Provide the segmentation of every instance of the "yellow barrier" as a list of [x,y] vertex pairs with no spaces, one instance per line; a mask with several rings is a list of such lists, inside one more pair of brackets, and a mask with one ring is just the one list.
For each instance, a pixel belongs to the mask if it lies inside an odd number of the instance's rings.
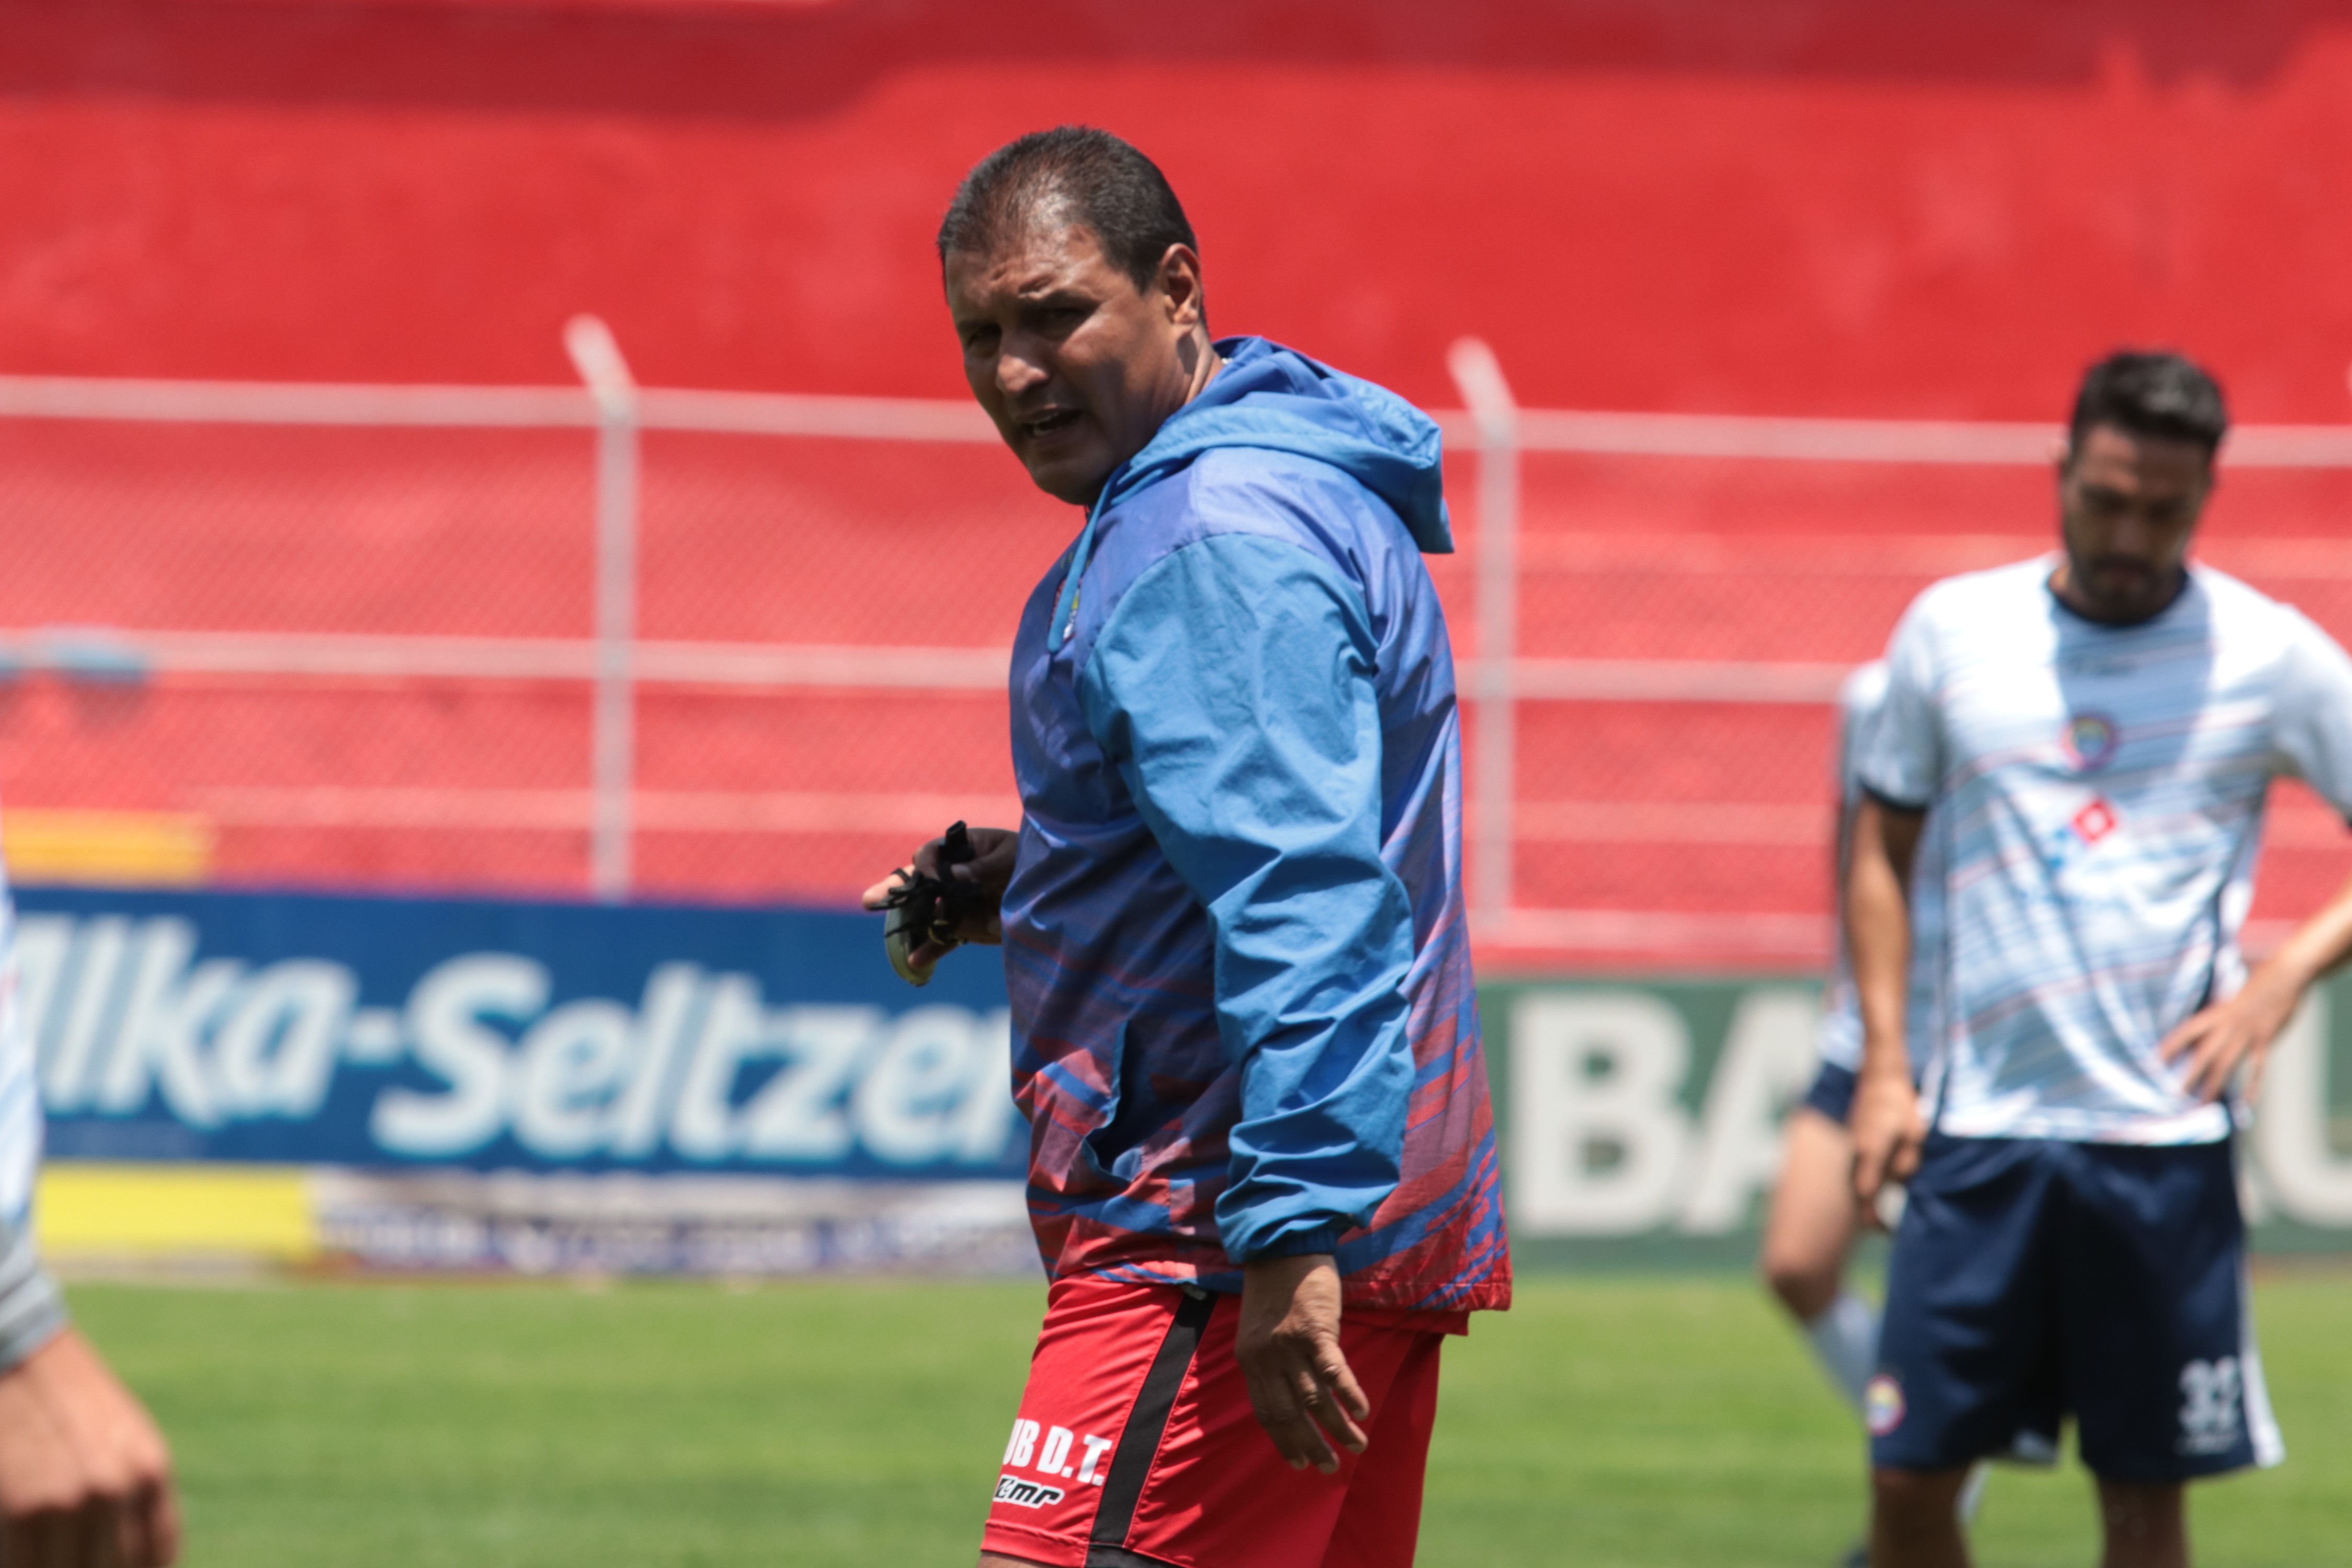
[[37,1228],[43,1251],[60,1257],[81,1254],[159,1256],[215,1254],[301,1262],[317,1255],[319,1240],[307,1180],[301,1169],[272,1166],[131,1166],[57,1162],[45,1166],[37,1191]]
[[11,878],[25,883],[53,882],[103,885],[186,886],[201,884],[209,876],[217,835],[210,819],[188,814],[91,810],[11,810],[0,814],[0,851]]

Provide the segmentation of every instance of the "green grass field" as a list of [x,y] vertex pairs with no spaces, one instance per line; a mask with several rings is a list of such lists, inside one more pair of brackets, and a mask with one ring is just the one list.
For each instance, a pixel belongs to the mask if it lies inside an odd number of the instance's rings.
[[[193,1568],[438,1567],[968,1564],[1024,1368],[1043,1291],[1010,1283],[792,1284],[744,1293],[668,1284],[588,1291],[559,1285],[180,1288],[88,1284],[73,1291],[83,1325],[152,1405],[175,1445],[187,1500]],[[1523,1282],[1519,1305],[1449,1349],[1420,1561],[1433,1568],[1478,1563],[1826,1565],[1854,1538],[1861,1519],[1860,1440],[1784,1327],[1743,1281],[1593,1281],[1556,1276]],[[2352,1504],[2352,1279],[2301,1276],[2260,1288],[2266,1362],[2292,1455],[2284,1470],[2207,1486],[2193,1505],[2201,1560],[2247,1567],[2342,1562]],[[1978,1537],[1983,1564],[2087,1564],[2095,1559],[2084,1478],[2073,1469],[1996,1478]]]

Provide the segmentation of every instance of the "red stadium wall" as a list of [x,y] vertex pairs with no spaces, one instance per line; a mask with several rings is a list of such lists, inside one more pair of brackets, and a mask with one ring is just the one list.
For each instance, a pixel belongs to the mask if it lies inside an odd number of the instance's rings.
[[[1272,334],[1434,405],[1454,403],[1444,351],[1465,332],[1492,341],[1524,402],[1549,407],[2055,420],[2083,364],[2118,341],[2176,343],[2216,365],[2247,420],[2344,423],[2352,346],[2352,5],[1721,0],[1193,5],[1173,13],[1109,0],[287,0],[0,3],[0,374],[568,384],[562,323],[601,314],[650,384],[959,397],[929,235],[958,174],[1003,139],[1060,120],[1108,125],[1164,163],[1201,230],[1218,327]],[[586,436],[68,426],[0,421],[0,629],[73,621],[148,629],[584,636],[590,601]],[[559,797],[583,784],[588,712],[579,691],[187,685],[126,694],[0,682],[0,794],[13,805],[190,810],[218,822],[222,879],[577,890],[586,842]],[[2039,471],[1727,462],[1675,466],[1552,455],[1528,461],[1522,652],[1547,658],[1859,662],[1876,651],[1907,596],[1936,574],[2020,555],[2049,529],[2048,478]],[[667,639],[1001,645],[1022,596],[1073,527],[997,452],[664,435],[646,445],[643,632]],[[1791,917],[1826,941],[1829,714],[1815,707],[1531,704],[1521,734],[1521,901],[1539,908]],[[1002,699],[803,693],[756,709],[676,691],[641,708],[639,887],[659,894],[845,898],[926,823],[1008,795]],[[2352,476],[2251,471],[2228,476],[2210,526],[2214,556],[2352,637],[2352,559],[2337,549]],[[2305,801],[2282,813],[2261,915],[2299,913],[2352,870],[2338,828]],[[1460,559],[1437,565],[1465,653],[1475,650]]]
[[603,312],[651,382],[849,392],[955,392],[927,239],[957,173],[1011,133],[1064,119],[1103,123],[1139,141],[1168,167],[1202,231],[1220,325],[1274,333],[1427,400],[1451,402],[1441,352],[1461,332],[1493,340],[1528,402],[1593,407],[2041,417],[2053,413],[2083,361],[2117,340],[2175,341],[2221,365],[2248,418],[2337,421],[2352,344],[2352,5],[2317,1],[1916,4],[1909,0],[1596,0],[1555,4],[1210,0],[1171,12],[1108,0],[675,0],[41,4],[0,6],[0,367],[13,371],[362,380],[562,381],[556,329],[574,310]]

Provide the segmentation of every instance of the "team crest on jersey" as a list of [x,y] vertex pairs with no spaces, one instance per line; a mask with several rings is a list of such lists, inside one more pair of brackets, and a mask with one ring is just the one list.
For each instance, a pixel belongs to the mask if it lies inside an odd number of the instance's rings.
[[2102,713],[2085,712],[2070,716],[2062,734],[2062,746],[2076,769],[2084,772],[2094,771],[2105,766],[2115,755],[2120,741],[2120,731],[2114,720]]
[[1906,1414],[1906,1402],[1899,1384],[1891,1375],[1880,1374],[1870,1380],[1864,1391],[1864,1411],[1867,1428],[1872,1437],[1885,1437],[1895,1431],[1900,1425]]

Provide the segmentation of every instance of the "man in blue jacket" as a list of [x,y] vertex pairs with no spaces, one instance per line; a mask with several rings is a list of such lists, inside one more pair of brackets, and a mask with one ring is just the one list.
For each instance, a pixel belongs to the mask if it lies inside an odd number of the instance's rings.
[[963,935],[1003,943],[1015,1023],[1014,1096],[1032,1125],[1031,1213],[1053,1284],[1030,1382],[1004,1455],[982,1561],[1055,1564],[1406,1565],[1412,1562],[1442,1336],[1509,1299],[1509,1269],[1461,889],[1459,723],[1446,628],[1421,552],[1451,549],[1435,425],[1397,397],[1259,339],[1211,340],[1194,235],[1159,169],[1115,136],[1067,127],[1019,139],[975,166],[956,193],[939,236],[947,294],[972,392],[1042,490],[1088,511],[1082,532],[1032,594],[1013,647],[1011,718],[1023,826],[975,833],[978,860],[948,871],[989,895]]

